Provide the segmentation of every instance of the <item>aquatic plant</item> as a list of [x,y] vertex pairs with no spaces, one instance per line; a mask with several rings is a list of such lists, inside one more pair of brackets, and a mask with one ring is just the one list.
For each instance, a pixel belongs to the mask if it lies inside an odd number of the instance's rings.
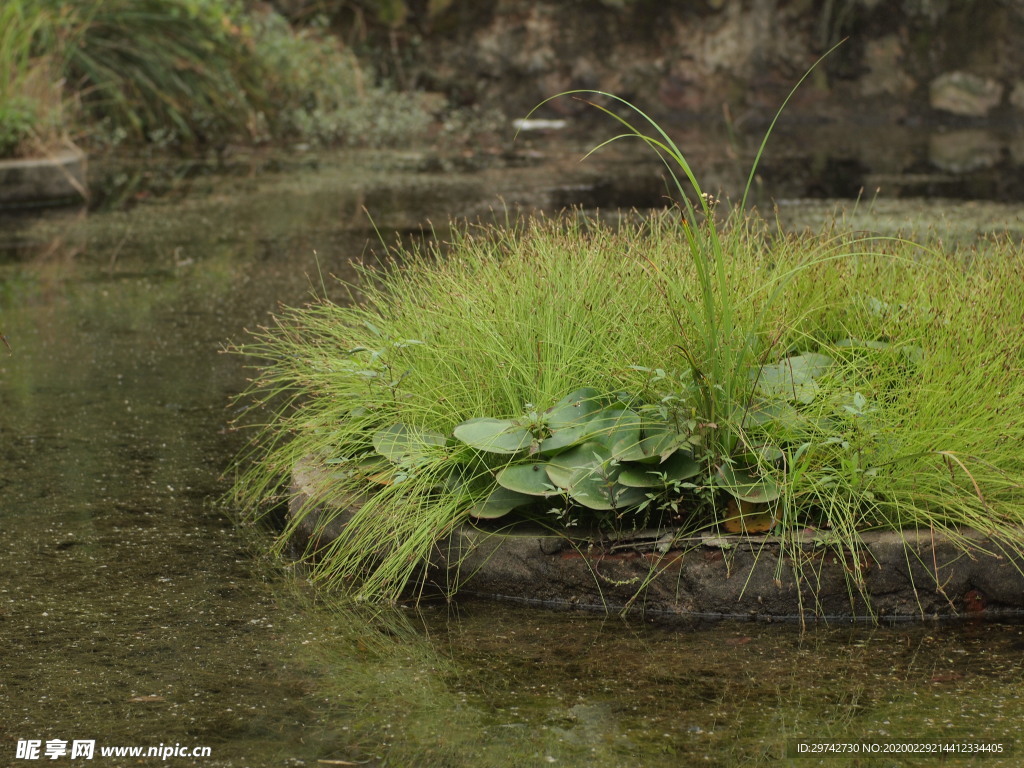
[[[1024,284],[1013,268],[1021,248],[1005,241],[969,253],[937,251],[903,240],[844,233],[833,226],[816,235],[786,236],[747,216],[744,198],[722,221],[680,149],[654,120],[610,93],[571,93],[629,109],[652,129],[646,134],[608,106],[594,104],[627,129],[612,140],[639,139],[661,155],[676,185],[678,206],[640,221],[609,226],[578,215],[455,231],[451,243],[398,252],[383,271],[365,270],[360,302],[344,307],[324,301],[286,312],[240,351],[263,362],[253,392],[270,417],[240,465],[235,498],[252,520],[269,501],[290,498],[293,469],[313,467],[318,481],[307,485],[280,538],[281,548],[302,525],[311,526],[313,579],[375,599],[397,597],[420,573],[435,543],[460,525],[511,526],[524,519],[587,541],[651,525],[679,539],[712,529],[741,534],[772,531],[799,575],[806,565],[805,534],[850,554],[851,590],[862,579],[861,534],[875,528],[925,528],[971,547],[962,529],[975,529],[1005,550],[1024,551],[1021,441],[1024,386],[1019,380]],[[340,537],[325,533],[347,507],[352,513]]]
[[[692,270],[682,270],[686,224],[668,211],[640,223],[609,227],[579,217],[458,233],[448,247],[398,254],[403,261],[365,275],[360,303],[343,307],[324,301],[285,312],[242,351],[261,363],[254,387],[270,419],[241,466],[236,499],[251,519],[275,499],[288,499],[293,467],[313,461],[321,478],[306,506],[290,519],[279,546],[317,509],[356,509],[345,535],[316,551],[313,578],[372,597],[394,597],[415,577],[436,540],[475,516],[503,525],[529,518],[583,539],[638,525],[663,525],[681,536],[732,525],[738,530],[768,527],[796,550],[808,528],[846,548],[857,550],[863,530],[921,526],[953,535],[966,525],[1011,548],[1020,548],[1020,497],[1023,385],[1013,377],[1024,354],[1014,330],[1022,320],[1024,287],[1013,269],[1020,247],[996,242],[970,254],[976,269],[964,270],[966,254],[927,252],[909,242],[842,236],[784,236],[749,225],[729,236],[735,323],[756,343],[735,402],[716,423],[706,421],[690,363],[703,338],[700,326],[680,326],[667,311],[655,311],[666,287],[654,276],[675,274],[678,300],[700,301]],[[774,294],[774,282],[789,274],[788,291]]]

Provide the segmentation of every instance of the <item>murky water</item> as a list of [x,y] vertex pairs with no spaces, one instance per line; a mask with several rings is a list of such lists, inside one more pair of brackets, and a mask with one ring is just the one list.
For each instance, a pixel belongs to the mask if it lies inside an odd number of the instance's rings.
[[[421,155],[324,157],[287,172],[182,173],[153,166],[126,166],[109,173],[116,184],[105,211],[0,221],[0,328],[14,349],[0,360],[0,765],[32,765],[17,750],[38,739],[42,759],[49,741],[95,741],[97,765],[297,766],[334,765],[453,766],[608,766],[753,765],[775,762],[793,738],[1012,740],[1024,713],[1024,628],[996,624],[809,627],[728,623],[661,626],[593,615],[559,614],[504,603],[373,610],[325,603],[308,593],[299,577],[264,560],[249,537],[233,527],[217,499],[226,488],[220,474],[242,438],[226,428],[246,376],[240,360],[220,350],[279,305],[333,290],[330,275],[350,276],[348,260],[369,257],[376,232],[415,234],[430,221],[440,234],[450,215],[485,216],[509,202],[544,209],[575,201],[608,205],[606,177],[649,190],[650,166],[639,167],[628,155],[580,168],[571,153],[516,163],[432,164]],[[102,757],[101,747],[210,747],[209,757]],[[836,765],[935,764],[880,757]],[[91,764],[62,754],[48,764]],[[908,220],[887,202],[895,224]],[[1019,215],[1000,208],[996,221]]]

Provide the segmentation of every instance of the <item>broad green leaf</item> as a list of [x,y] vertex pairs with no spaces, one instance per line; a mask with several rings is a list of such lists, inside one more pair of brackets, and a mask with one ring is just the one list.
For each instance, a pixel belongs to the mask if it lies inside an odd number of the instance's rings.
[[539,449],[540,455],[547,457],[553,456],[589,437],[589,432],[586,422],[570,427],[564,427],[557,430],[552,430],[552,434],[540,442]]
[[499,485],[494,487],[490,494],[483,500],[475,504],[469,511],[470,516],[480,519],[494,519],[499,518],[518,508],[528,505],[536,501],[535,497],[510,490]]
[[717,485],[735,498],[746,502],[761,503],[775,500],[781,496],[781,490],[776,482],[770,477],[753,475],[749,470],[737,468],[725,462],[719,469],[716,477]]
[[698,476],[701,472],[701,467],[688,452],[677,451],[660,464],[624,464],[618,477],[618,482],[625,486],[640,488],[665,488],[670,482],[682,482]]
[[593,415],[603,407],[599,390],[587,387],[576,390],[554,405],[545,415],[545,424],[552,434],[540,443],[540,454],[545,455],[553,455],[587,438],[589,428],[588,423]]
[[781,399],[770,399],[754,397],[748,408],[738,414],[745,426],[761,426],[767,424],[772,424],[784,429],[788,429],[796,426],[800,419],[798,411],[788,402]]
[[534,439],[532,433],[517,422],[512,420],[483,417],[468,420],[456,427],[454,433],[455,437],[477,450],[500,454],[515,454],[528,448]]
[[741,462],[751,467],[761,466],[778,462],[783,459],[784,453],[780,448],[773,444],[762,444],[751,448],[741,456]]
[[750,373],[759,392],[769,398],[781,398],[807,405],[813,401],[818,391],[817,379],[833,364],[833,357],[820,353],[808,353],[787,358],[776,364],[766,365]]
[[570,497],[575,501],[591,509],[600,510],[622,509],[639,504],[647,498],[645,489],[625,486],[617,482],[620,471],[618,466],[610,468],[600,467],[580,467],[573,473],[568,490]]
[[579,504],[595,510],[620,509],[638,504],[646,499],[646,492],[639,488],[631,488],[616,482],[623,467],[613,458],[610,448],[601,442],[589,441],[550,460],[547,465],[547,473],[554,485],[567,490],[571,498]]
[[914,345],[903,345],[899,347],[899,351],[903,354],[908,361],[915,364],[919,364],[923,362],[925,357],[925,353],[922,347]]
[[584,387],[574,391],[558,402],[547,411],[545,421],[552,430],[573,426],[589,420],[591,416],[603,407],[602,397],[600,391],[591,387]]
[[569,487],[573,473],[580,468],[594,468],[611,461],[611,451],[604,445],[594,441],[589,441],[573,448],[549,460],[546,465],[546,470],[549,478],[554,486],[565,489]]
[[520,493],[537,496],[548,496],[558,492],[548,475],[545,463],[532,462],[530,463],[509,465],[497,473],[496,479],[500,486]]
[[591,417],[588,423],[588,438],[605,445],[616,459],[623,460],[641,459],[646,457],[641,441],[642,418],[636,412],[620,404],[616,403],[602,409]]
[[390,462],[380,455],[368,455],[360,458],[356,463],[356,470],[364,474],[370,474],[382,471],[386,469],[390,468]]
[[618,482],[624,486],[636,488],[652,488],[663,489],[668,486],[662,471],[653,465],[648,464],[642,465],[628,465],[623,468],[618,478]]
[[744,427],[759,427],[761,431],[778,443],[805,442],[808,435],[817,433],[829,429],[828,422],[820,416],[800,411],[790,403],[780,399],[767,399],[755,397],[750,406],[742,416]]
[[674,422],[658,419],[643,418],[642,423],[642,432],[641,451],[644,458],[629,459],[635,461],[641,461],[658,462],[663,461],[680,448],[688,446],[689,431],[681,431]]

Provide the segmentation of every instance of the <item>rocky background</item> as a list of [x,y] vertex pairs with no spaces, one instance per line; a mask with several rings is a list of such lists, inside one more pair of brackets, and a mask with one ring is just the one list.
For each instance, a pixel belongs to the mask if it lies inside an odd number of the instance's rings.
[[[278,5],[293,15],[325,10],[343,36],[377,49],[381,70],[401,86],[440,93],[460,105],[492,106],[519,117],[545,97],[568,89],[591,88],[614,92],[659,115],[682,114],[732,122],[768,119],[791,88],[823,52],[845,39],[798,95],[789,113],[799,116],[839,118],[860,123],[907,121],[1013,121],[1024,118],[1024,0],[407,0],[344,2],[281,0]],[[556,112],[569,113],[583,107],[564,99],[550,107]]]

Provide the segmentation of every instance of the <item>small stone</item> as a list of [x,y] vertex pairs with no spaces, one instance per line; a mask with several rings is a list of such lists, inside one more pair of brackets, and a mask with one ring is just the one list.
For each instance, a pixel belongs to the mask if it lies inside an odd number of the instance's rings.
[[560,553],[565,547],[565,539],[560,537],[548,536],[538,538],[541,552],[547,555],[552,555]]
[[949,173],[961,174],[997,166],[1002,156],[1003,146],[996,136],[985,130],[958,130],[947,133],[937,133],[930,136],[928,154],[930,162],[938,168]]
[[1024,81],[1018,81],[1014,86],[1009,97],[1009,103],[1018,110],[1024,111]]
[[910,93],[917,84],[907,73],[902,64],[904,54],[902,44],[897,35],[889,35],[865,43],[864,62],[869,72],[861,79],[861,91],[863,96],[873,96],[882,94],[901,96]]
[[1001,102],[1004,88],[998,81],[961,71],[955,71],[941,75],[933,80],[930,86],[930,103],[933,108],[964,116],[983,117]]

